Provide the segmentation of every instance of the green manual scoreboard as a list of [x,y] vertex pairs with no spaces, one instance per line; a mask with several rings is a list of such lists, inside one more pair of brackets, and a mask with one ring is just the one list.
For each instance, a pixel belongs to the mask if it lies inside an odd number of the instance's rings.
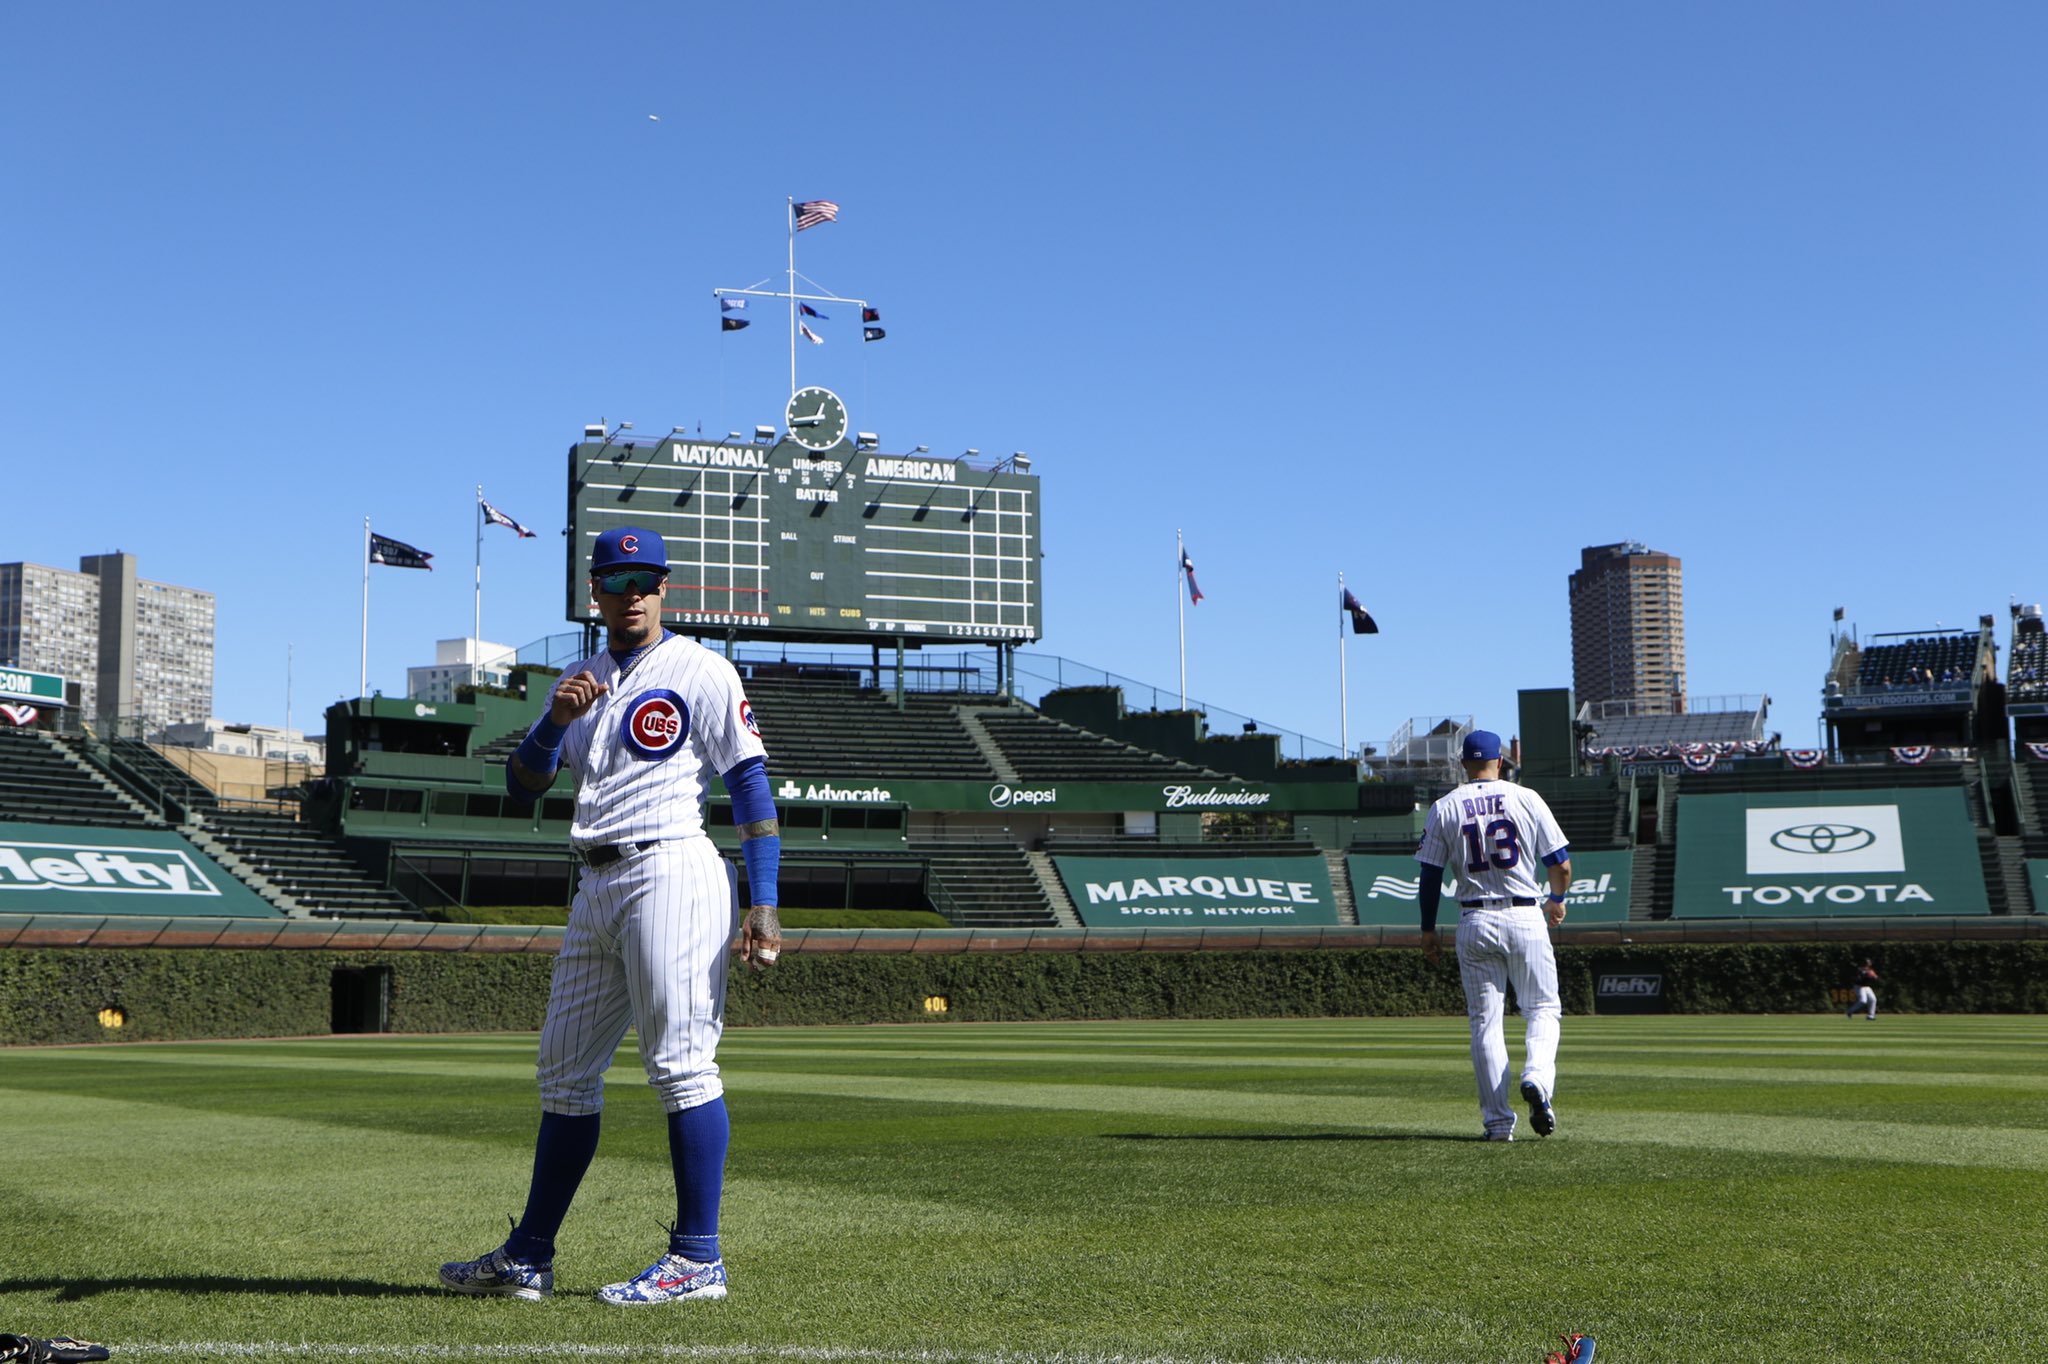
[[594,621],[586,568],[596,536],[618,525],[640,525],[662,534],[671,563],[663,621],[683,633],[842,643],[856,637],[915,645],[1028,643],[1041,637],[1040,482],[1020,455],[995,462],[885,453],[849,427],[844,405],[828,390],[807,387],[791,397],[785,431],[707,441],[678,429],[660,438],[592,430],[569,451],[570,547],[565,605],[568,620]]

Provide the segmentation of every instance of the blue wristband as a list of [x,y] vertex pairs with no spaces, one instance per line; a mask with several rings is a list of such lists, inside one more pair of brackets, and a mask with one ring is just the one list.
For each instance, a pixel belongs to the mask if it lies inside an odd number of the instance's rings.
[[552,777],[559,767],[559,749],[567,727],[553,723],[550,715],[544,713],[536,722],[514,754],[521,765],[537,775]]
[[780,835],[767,835],[742,841],[741,850],[747,871],[751,905],[758,907],[778,905],[778,879],[781,844]]

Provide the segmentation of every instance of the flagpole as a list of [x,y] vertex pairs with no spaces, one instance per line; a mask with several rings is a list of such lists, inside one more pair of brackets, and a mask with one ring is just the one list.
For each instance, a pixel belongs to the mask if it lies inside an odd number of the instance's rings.
[[476,568],[474,626],[472,639],[481,640],[481,553],[482,531],[484,527],[483,510],[483,497],[481,485],[476,485],[477,504],[476,509],[476,541],[475,560]]
[[367,616],[369,585],[370,547],[370,518],[366,515],[364,519],[362,600],[361,613],[362,630],[359,658],[359,679],[358,698],[367,693]]
[[796,232],[796,219],[793,196],[788,196],[787,200],[788,208],[788,272],[789,322],[788,337],[790,356],[790,394],[797,392],[796,365],[797,322],[794,257],[794,243]]
[[1348,677],[1346,663],[1346,638],[1343,603],[1345,590],[1344,577],[1340,570],[1339,576],[1340,600],[1339,628],[1338,632],[1340,675],[1340,731],[1342,750],[1347,759],[1352,755],[1348,738]]
[[1179,663],[1180,709],[1186,711],[1186,694],[1185,601],[1183,588],[1180,581],[1185,575],[1185,556],[1183,532],[1177,527],[1175,568],[1177,613],[1179,640]]

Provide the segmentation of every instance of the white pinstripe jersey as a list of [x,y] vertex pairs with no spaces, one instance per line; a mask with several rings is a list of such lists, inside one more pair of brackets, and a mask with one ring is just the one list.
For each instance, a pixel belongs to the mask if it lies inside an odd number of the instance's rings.
[[[609,650],[571,666],[564,677],[586,670],[611,688],[566,729],[561,749],[562,764],[576,772],[576,803],[570,842],[578,847],[702,835],[702,798],[711,778],[748,758],[766,754],[737,672],[725,658],[687,637],[666,633],[637,659],[624,681]],[[637,714],[642,722],[638,752],[624,731],[627,719]]]
[[1454,875],[1453,899],[1539,898],[1549,893],[1542,858],[1567,848],[1565,836],[1545,801],[1531,789],[1496,779],[1464,783],[1432,805],[1416,856],[1419,862],[1449,868]]

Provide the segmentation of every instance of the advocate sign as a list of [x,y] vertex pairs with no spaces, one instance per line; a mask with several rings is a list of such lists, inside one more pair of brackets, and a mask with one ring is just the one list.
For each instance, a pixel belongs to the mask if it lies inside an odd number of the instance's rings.
[[1088,926],[1195,926],[1334,925],[1338,922],[1327,864],[1319,857],[1245,858],[1189,857],[1106,858],[1054,857],[1055,864],[1083,923]]
[[1982,866],[1961,787],[1833,793],[1791,793],[1688,796],[1679,801],[1674,915],[1678,917],[1823,916],[1928,914],[1961,915],[1989,913]]
[[0,822],[0,913],[279,918],[281,912],[246,888],[181,837],[171,832]]

